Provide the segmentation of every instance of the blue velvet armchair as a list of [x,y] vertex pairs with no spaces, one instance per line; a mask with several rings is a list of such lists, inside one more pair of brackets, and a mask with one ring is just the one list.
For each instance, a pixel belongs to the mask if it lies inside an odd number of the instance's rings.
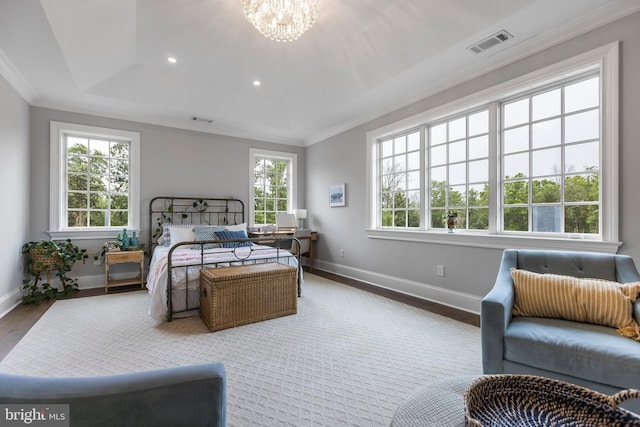
[[[507,373],[539,375],[566,381],[609,394],[628,388],[640,389],[640,342],[616,334],[615,329],[610,327],[559,319],[528,317],[513,317],[514,289],[510,269],[515,268],[541,273],[550,273],[585,278],[597,278],[624,283],[640,281],[640,276],[631,257],[623,255],[559,251],[506,249],[503,254],[495,285],[481,302],[481,337],[483,372],[487,374]],[[634,400],[622,406],[640,413],[640,401]],[[635,320],[640,320],[640,303],[636,302],[633,307]]]
[[224,427],[226,423],[226,376],[223,364],[218,363],[175,367],[150,371],[99,377],[55,378],[30,377],[0,373],[0,405],[11,404],[25,405],[42,403],[51,404],[69,404],[69,426],[89,427],[140,426],[207,426]]

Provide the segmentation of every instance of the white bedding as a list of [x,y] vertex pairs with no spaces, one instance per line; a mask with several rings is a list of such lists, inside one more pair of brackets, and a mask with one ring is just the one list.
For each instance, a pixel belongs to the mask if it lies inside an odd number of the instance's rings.
[[[172,257],[172,266],[188,266],[190,267],[174,268],[172,276],[172,303],[174,312],[186,310],[185,291],[188,277],[188,307],[197,309],[199,305],[199,281],[201,253],[199,249],[195,250],[185,246],[174,251]],[[149,315],[156,320],[165,322],[168,318],[167,295],[167,283],[168,253],[171,247],[157,246],[154,250],[150,265],[146,283],[151,299]],[[235,249],[223,248],[217,248],[205,250],[204,255],[205,268],[214,268],[216,265],[205,265],[215,263],[220,267],[242,264],[241,260],[245,259],[244,264],[255,263],[276,262],[279,250],[268,246],[254,245],[249,247],[240,247]],[[280,258],[279,262],[297,267],[297,259],[288,252],[280,248],[279,252]]]

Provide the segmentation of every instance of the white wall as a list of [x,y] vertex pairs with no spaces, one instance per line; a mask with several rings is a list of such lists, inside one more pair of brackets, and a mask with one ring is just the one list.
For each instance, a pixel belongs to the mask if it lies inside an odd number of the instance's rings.
[[[58,121],[140,132],[141,182],[141,228],[140,241],[146,243],[149,231],[148,208],[149,201],[155,196],[167,196],[234,197],[242,200],[247,208],[249,200],[249,148],[257,148],[297,153],[299,177],[298,188],[298,200],[305,200],[305,163],[304,148],[190,131],[48,109],[33,107],[31,111],[31,138],[33,147],[30,164],[32,172],[31,199],[32,212],[30,240],[48,239],[49,215],[49,121]],[[86,264],[77,263],[70,276],[79,278],[79,288],[104,286],[103,266],[94,266],[92,260],[87,260]],[[96,253],[105,241],[99,240],[73,240],[76,244],[92,253]]]
[[[631,255],[640,263],[640,200],[637,187],[640,180],[640,168],[636,165],[640,159],[640,20],[640,12],[507,66],[497,71],[474,79],[358,127],[313,145],[307,149],[307,205],[311,227],[320,231],[316,263],[320,268],[451,305],[478,312],[480,300],[492,287],[499,264],[502,250],[421,243],[373,240],[367,237],[364,230],[366,219],[365,193],[366,181],[365,144],[367,132],[436,107],[614,41],[621,40],[620,111],[620,220],[619,224],[620,238],[624,243],[619,252]],[[328,185],[339,182],[347,182],[347,206],[343,208],[328,208]],[[435,270],[438,264],[445,265],[445,277],[438,277]],[[344,249],[344,257],[340,257],[339,249]]]
[[30,186],[29,161],[30,140],[29,131],[29,106],[1,75],[0,78],[0,151],[2,155],[0,159],[0,222],[3,228],[0,250],[0,317],[20,302],[24,267],[22,260],[21,246],[27,240],[29,224],[30,208],[29,200]]

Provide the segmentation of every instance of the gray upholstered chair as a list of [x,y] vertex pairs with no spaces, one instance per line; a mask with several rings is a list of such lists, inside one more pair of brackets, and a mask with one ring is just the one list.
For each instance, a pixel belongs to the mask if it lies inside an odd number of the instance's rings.
[[121,426],[207,426],[224,427],[226,423],[226,376],[223,364],[218,363],[175,367],[150,371],[108,376],[67,378],[32,377],[0,373],[0,403],[26,405],[45,404],[69,404],[69,425],[82,427],[103,426],[108,427]]
[[[512,317],[515,294],[510,268],[516,268],[543,274],[548,273],[585,278],[597,278],[621,283],[638,282],[640,277],[632,258],[624,255],[561,251],[525,250],[508,249],[503,252],[501,263],[494,286],[481,302],[481,338],[483,374],[527,374],[544,376],[570,382],[611,395],[622,389],[634,388],[640,390],[640,343],[617,334],[615,328],[567,320],[536,317]],[[640,413],[640,400],[632,400],[621,405]],[[640,321],[640,297],[631,308],[636,321]]]

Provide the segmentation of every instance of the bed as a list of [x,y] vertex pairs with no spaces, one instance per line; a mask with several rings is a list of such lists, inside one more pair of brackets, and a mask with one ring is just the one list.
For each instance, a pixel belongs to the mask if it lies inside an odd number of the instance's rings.
[[241,200],[230,198],[214,198],[167,196],[160,196],[152,199],[149,204],[149,223],[151,227],[148,245],[152,254],[146,283],[151,299],[149,315],[159,321],[170,321],[178,317],[199,315],[199,286],[200,270],[204,268],[223,268],[234,265],[276,262],[296,267],[298,271],[298,295],[300,295],[302,275],[298,256],[294,255],[296,246],[301,242],[291,237],[279,238],[273,237],[247,238],[244,205]]

